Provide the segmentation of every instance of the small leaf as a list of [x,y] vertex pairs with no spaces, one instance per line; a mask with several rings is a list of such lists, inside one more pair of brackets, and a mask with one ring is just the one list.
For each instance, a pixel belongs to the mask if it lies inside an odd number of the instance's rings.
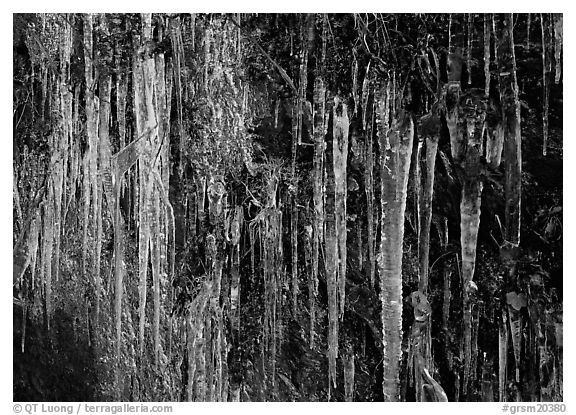
[[506,301],[508,305],[509,305],[517,311],[522,310],[520,309],[527,306],[527,299],[524,293],[517,294],[516,292],[510,292],[506,294]]

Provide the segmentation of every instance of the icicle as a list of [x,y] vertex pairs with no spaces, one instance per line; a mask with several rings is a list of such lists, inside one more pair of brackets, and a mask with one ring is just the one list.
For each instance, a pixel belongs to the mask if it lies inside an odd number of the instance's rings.
[[103,192],[102,188],[104,171],[108,171],[110,167],[111,149],[109,133],[109,127],[111,107],[110,103],[111,89],[111,74],[101,79],[99,87],[100,91],[99,124],[98,132],[99,138],[98,154],[99,162],[99,172],[94,182],[97,190],[97,200],[94,205],[94,220],[96,221],[95,260],[95,297],[96,301],[95,318],[95,332],[99,334],[100,305],[101,285],[101,277],[100,273],[101,269],[102,235],[103,234],[102,221],[103,214],[102,207]]
[[366,163],[364,175],[365,186],[365,190],[367,201],[367,246],[368,274],[370,287],[374,288],[376,279],[376,258],[375,249],[376,245],[374,216],[375,212],[374,204],[375,200],[374,191],[374,154],[373,131],[373,127],[375,119],[375,108],[374,101],[370,109],[366,108],[368,121],[365,127],[366,135],[366,144],[364,153],[366,154]]
[[464,393],[468,393],[471,359],[472,301],[473,295],[477,288],[473,281],[476,258],[477,241],[480,218],[481,195],[483,185],[480,173],[482,132],[485,125],[486,109],[486,98],[473,91],[462,93],[457,75],[453,75],[454,77],[449,84],[446,100],[446,118],[450,135],[451,149],[453,158],[460,166],[464,173],[460,208],[461,216],[460,224],[461,232],[463,303],[464,304],[463,321],[464,327],[462,356],[464,364],[464,377],[463,381]]
[[238,26],[236,30],[236,57],[237,55],[239,62],[240,60],[242,55],[241,39],[242,39],[240,26],[241,27],[242,14],[237,12],[236,19]]
[[309,345],[310,349],[314,349],[315,325],[315,308],[314,281],[311,270],[312,266],[313,241],[314,237],[313,230],[313,226],[307,224],[304,228],[304,242],[305,264],[305,268],[308,272],[307,284],[308,290],[308,300],[309,322],[310,325],[309,330]]
[[20,224],[20,228],[24,224],[23,217],[20,200],[17,181],[17,177],[14,173],[13,176],[14,178],[13,183],[13,187],[14,203],[16,207],[17,216],[18,222],[16,223]]
[[[165,105],[164,112],[165,121],[164,122],[165,127],[164,134],[165,144],[161,147],[163,148],[162,159],[162,179],[164,188],[169,190],[169,183],[171,168],[170,156],[171,152],[169,139],[171,132],[171,121],[170,116],[172,108],[172,101],[173,79],[172,75],[173,71],[171,60],[170,58],[165,69],[164,68],[163,78],[166,83],[164,94]],[[162,61],[164,61],[163,57]]]
[[197,178],[195,182],[196,186],[197,208],[197,213],[198,217],[197,220],[198,224],[199,234],[203,234],[203,230],[205,225],[205,211],[206,189],[206,177],[201,176]]
[[35,280],[36,266],[38,250],[38,241],[41,223],[40,211],[39,210],[35,212],[35,217],[32,222],[31,226],[29,243],[28,244],[28,248],[30,256],[31,280],[31,288],[34,292],[35,284]]
[[[70,65],[71,31],[69,25],[66,25],[66,33],[68,37],[65,42],[64,49],[65,73],[68,72],[66,75],[62,74],[61,77],[62,86],[60,88],[60,98],[59,102],[62,115],[62,134],[61,141],[63,162],[61,172],[61,185],[62,193],[58,216],[60,218],[58,225],[65,221],[68,203],[68,199],[73,198],[73,192],[71,189],[75,188],[75,182],[71,182],[69,177],[71,166],[74,162],[73,148],[74,144],[73,128],[72,121],[73,117],[72,112],[72,93],[70,90],[69,69]],[[58,232],[57,251],[59,256],[60,248],[60,229]],[[59,277],[59,260],[57,260],[58,268],[56,274],[57,281]]]
[[299,123],[300,105],[301,107],[300,98],[300,94],[294,98],[294,102],[292,110],[292,156],[291,173],[292,181],[297,184],[296,171],[296,165],[298,146],[299,142],[300,128]]
[[187,370],[186,399],[189,403],[194,400],[194,380],[196,373],[196,360],[195,356],[196,348],[195,340],[196,340],[192,308],[190,309],[186,318],[187,325],[186,326],[186,344]]
[[472,13],[468,13],[468,27],[467,58],[468,80],[468,84],[471,85],[472,81],[471,75],[472,69],[471,71],[472,65],[472,54],[473,36],[474,22],[474,18]]
[[[63,187],[65,182],[64,169],[65,159],[59,160],[54,163],[55,170],[53,174],[54,196],[54,276],[54,280],[58,282],[60,271],[60,248],[61,224],[64,219],[62,215],[62,207]],[[67,146],[63,136],[59,136],[58,139],[65,142],[57,145],[60,147]],[[56,150],[55,154],[62,154],[61,151]]]
[[[222,338],[220,349],[221,349],[221,358],[222,366],[220,383],[221,381],[221,396],[220,400],[223,402],[227,402],[229,398],[229,392],[230,386],[228,361],[229,359],[228,353],[229,347],[227,339],[223,331]],[[224,330],[223,326],[222,330]]]
[[392,77],[391,90],[390,97],[392,97],[390,104],[390,117],[393,119],[397,118],[396,117],[396,110],[397,100],[399,96],[397,94],[397,88],[396,71],[392,71]]
[[208,379],[207,372],[207,358],[207,346],[209,338],[210,317],[205,311],[207,307],[211,289],[211,285],[206,285],[203,293],[202,293],[200,298],[201,304],[199,304],[197,314],[195,328],[196,335],[195,344],[195,348],[193,356],[196,360],[195,366],[196,368],[196,375],[194,381],[196,384],[196,400],[202,401],[206,401],[207,383]]
[[120,196],[123,182],[122,177],[115,177],[114,200],[114,224],[114,263],[115,285],[115,294],[114,305],[115,309],[116,347],[116,361],[118,375],[121,370],[121,356],[122,334],[122,306],[123,284],[124,267],[123,256],[123,249],[124,243],[122,234],[123,228],[121,219]]
[[471,366],[469,383],[469,387],[471,389],[476,381],[476,374],[478,365],[477,361],[478,349],[478,340],[479,318],[482,305],[481,303],[476,305],[475,310],[472,311],[472,322],[471,337],[472,341],[471,346]]
[[22,327],[21,348],[21,353],[24,354],[25,352],[26,329],[27,325],[27,317],[28,305],[25,301],[22,306],[23,307],[22,316]]
[[116,82],[116,99],[117,119],[118,123],[119,139],[120,149],[126,146],[126,103],[127,97],[128,83],[125,74],[119,72]]
[[526,47],[527,51],[529,51],[530,45],[530,36],[531,22],[532,18],[531,13],[527,13],[527,28],[526,43]]
[[292,261],[291,265],[292,275],[292,314],[295,319],[297,315],[298,297],[298,209],[296,197],[294,194],[292,203],[291,220],[291,257]]
[[392,126],[389,130],[389,109],[396,96],[390,91],[394,83],[389,81],[386,87],[382,86],[377,90],[376,99],[378,118],[377,122],[380,153],[380,165],[382,204],[382,210],[380,251],[378,255],[378,264],[380,279],[380,300],[382,305],[381,314],[384,350],[383,363],[383,392],[385,401],[397,401],[399,397],[399,376],[402,351],[401,347],[402,335],[402,280],[401,276],[402,260],[402,244],[404,232],[404,218],[406,203],[406,195],[414,132],[414,126],[411,117],[401,109],[398,114],[394,113]]
[[280,99],[276,99],[274,114],[274,128],[277,129],[278,127],[279,108],[280,106]]
[[356,231],[357,246],[358,256],[358,270],[362,270],[364,262],[363,253],[362,227],[362,221],[359,216],[358,218],[357,216],[355,225]]
[[[476,150],[475,154],[467,154],[465,165],[468,171],[462,190],[462,196],[460,205],[461,217],[461,223],[462,273],[464,312],[464,337],[465,355],[464,378],[464,392],[467,393],[468,377],[470,369],[471,357],[471,321],[472,317],[471,312],[472,304],[470,298],[476,288],[472,280],[474,274],[476,258],[476,250],[480,216],[481,196],[483,184],[480,178],[474,176],[478,174],[478,164],[480,160],[480,155]],[[473,148],[470,142],[469,148]]]
[[204,92],[210,95],[209,86],[211,86],[211,80],[209,77],[209,68],[213,62],[211,56],[211,47],[213,40],[212,26],[208,22],[205,27],[203,43],[204,48],[203,53],[204,61],[204,65],[203,84]]
[[505,402],[508,400],[506,391],[507,383],[507,361],[508,339],[508,331],[507,314],[505,310],[502,311],[502,318],[499,325],[499,402]]
[[518,294],[515,292],[510,292],[506,294],[506,301],[508,305],[508,314],[515,361],[516,370],[515,381],[520,383],[520,375],[519,370],[521,363],[521,351],[522,345],[521,345],[523,336],[522,331],[522,317],[520,311],[522,308],[526,307],[527,303],[526,296],[523,294]]
[[336,96],[333,112],[333,157],[335,204],[335,215],[336,237],[338,241],[338,247],[337,260],[338,268],[337,279],[338,283],[339,311],[340,318],[343,319],[345,302],[346,269],[347,255],[347,237],[346,214],[347,178],[348,142],[349,125],[348,112],[346,104],[340,102],[340,98]]
[[[308,60],[308,45],[309,39],[307,38],[308,32],[302,35],[304,40],[300,55],[301,59],[300,66],[299,80],[298,91],[298,95],[295,100],[296,116],[296,124],[294,128],[296,134],[294,138],[297,141],[298,145],[302,145],[302,129],[303,105],[305,104],[306,100]],[[301,32],[304,31],[304,27],[301,27]]]
[[554,57],[556,65],[555,68],[555,83],[559,84],[561,78],[562,70],[562,61],[561,61],[563,42],[563,14],[553,14],[554,32]]
[[546,25],[544,15],[540,12],[540,17],[542,40],[542,52],[543,78],[543,111],[542,115],[543,125],[543,155],[547,156],[547,149],[549,129],[548,121],[549,115],[549,105],[550,87],[549,76],[551,64],[548,55],[548,48],[546,38]]
[[46,320],[48,329],[50,331],[52,314],[52,265],[53,243],[54,222],[52,201],[54,196],[52,186],[49,184],[47,199],[48,203],[44,206],[43,231],[42,265],[43,271],[43,278],[45,293]]
[[86,86],[85,95],[86,103],[85,107],[86,115],[86,128],[88,139],[88,147],[84,157],[83,174],[84,172],[84,198],[83,225],[84,225],[82,257],[83,269],[83,275],[86,280],[86,273],[88,268],[87,257],[88,232],[90,225],[89,214],[91,203],[90,193],[95,188],[94,181],[96,174],[97,138],[97,106],[94,94],[93,63],[93,28],[92,15],[88,14],[84,16],[84,49],[85,71],[85,80]]
[[154,192],[152,199],[152,208],[150,212],[150,223],[151,239],[150,243],[151,259],[153,283],[153,318],[152,327],[154,351],[154,360],[157,365],[159,364],[160,347],[160,320],[161,294],[160,290],[161,282],[161,269],[162,262],[160,256],[161,251],[160,246],[160,200],[158,192]]
[[[183,111],[182,96],[183,90],[182,79],[183,55],[184,54],[182,40],[180,17],[170,21],[171,27],[171,31],[170,33],[173,51],[174,63],[173,69],[174,71],[175,84],[176,100],[176,106],[178,118],[179,150],[180,157],[179,166],[180,177],[183,174],[184,146],[185,139],[183,117]],[[195,22],[195,17],[194,15],[191,22]]]
[[452,15],[450,12],[449,16],[448,31],[448,49],[449,53],[453,53],[455,51],[453,51],[452,32],[452,26],[453,22]]
[[346,402],[354,402],[354,383],[355,371],[354,354],[352,350],[348,350],[344,357],[344,377],[345,399]]
[[491,20],[489,14],[485,14],[484,17],[484,63],[485,85],[485,94],[488,98],[489,95],[490,85],[490,39],[491,32],[490,27]]
[[45,110],[48,92],[48,67],[44,66],[42,66],[40,71],[41,73],[42,82],[41,109],[41,117],[42,121],[45,121]]
[[191,43],[192,51],[196,52],[195,51],[195,43],[196,31],[196,13],[191,13]]
[[354,110],[353,114],[356,115],[358,108],[359,101],[358,88],[358,64],[355,54],[354,56],[352,72],[352,92],[354,103]]
[[[239,231],[237,237],[233,236],[233,253],[235,248],[237,249],[236,256],[232,260],[231,275],[230,298],[230,317],[231,325],[233,330],[239,331],[240,327],[240,290],[241,286],[240,281],[240,270],[239,272],[240,261],[239,248],[240,250],[239,239]],[[234,223],[239,223],[242,214],[241,212],[242,208],[238,205],[236,208],[236,217]]]
[[322,25],[323,29],[322,30],[322,44],[321,61],[323,67],[326,57],[327,46],[328,28],[329,23],[328,20],[328,14],[323,14]]
[[[428,368],[432,368],[431,343],[431,329],[430,316],[432,311],[426,295],[419,290],[412,293],[410,297],[414,315],[414,323],[413,321],[410,337],[410,345],[409,362],[412,362],[412,369],[414,385],[416,390],[416,399],[418,402],[437,399],[442,400],[443,398],[434,393],[430,388],[432,384],[436,385],[436,382],[428,375]],[[437,385],[441,395],[445,394],[441,387]],[[427,396],[425,392],[432,392],[431,396]]]
[[[157,122],[157,116],[154,106],[154,81],[155,77],[154,60],[148,56],[139,56],[135,52],[133,73],[134,103],[137,136],[141,137],[151,130],[152,134],[145,138],[142,153],[139,160],[139,184],[138,219],[139,223],[138,240],[139,306],[139,354],[142,355],[144,351],[145,324],[146,320],[147,281],[149,250],[151,238],[151,228],[150,217],[153,212],[154,191],[150,174],[155,168],[153,164],[154,150],[158,149]],[[142,36],[146,39],[150,38],[152,32],[150,15],[142,14]]]
[[[448,368],[452,371],[452,356],[449,344],[449,340],[450,336],[449,329],[450,305],[451,301],[451,291],[450,287],[451,283],[451,271],[447,261],[445,260],[442,272],[443,276],[443,291],[442,314],[442,327],[444,346],[447,353]],[[440,245],[445,252],[449,242],[448,225],[448,221],[447,217],[442,217],[437,225],[440,241]]]
[[220,308],[217,313],[216,326],[216,332],[217,330],[216,339],[215,353],[216,363],[216,377],[215,400],[222,402],[223,388],[223,357],[222,348],[224,340],[223,331],[222,311]]
[[[144,351],[145,318],[145,314],[147,294],[147,282],[148,262],[149,246],[150,230],[147,217],[148,213],[147,211],[149,203],[148,201],[149,197],[148,193],[145,188],[141,193],[139,223],[139,246],[138,250],[139,256],[139,290],[139,352],[141,356]],[[141,172],[140,179],[142,180],[144,175]]]
[[165,282],[163,270],[168,268],[166,247],[168,239],[166,233],[166,214],[162,215],[160,208],[160,200],[162,199],[166,213],[171,216],[170,224],[173,230],[173,211],[164,186],[168,186],[169,176],[168,165],[169,153],[169,118],[168,103],[169,99],[167,93],[164,54],[156,54],[154,67],[155,71],[154,89],[155,95],[155,106],[158,130],[158,149],[156,155],[159,160],[153,168],[157,186],[154,189],[154,194],[151,229],[153,238],[152,243],[152,269],[153,273],[154,305],[153,333],[154,345],[154,354],[156,363],[160,363],[160,354],[161,350],[160,335],[161,288]]
[[320,248],[324,238],[324,219],[323,184],[324,158],[325,146],[324,140],[325,138],[324,123],[325,113],[325,99],[326,91],[322,79],[317,76],[314,86],[314,147],[313,176],[314,228],[312,244],[312,258],[311,285],[312,291],[309,290],[310,314],[310,330],[311,348],[313,344],[314,332],[314,319],[313,307],[318,288],[318,263]]
[[[325,201],[325,270],[327,285],[328,309],[328,355],[329,371],[328,375],[329,387],[337,388],[336,367],[336,361],[338,354],[338,278],[339,264],[337,228],[336,209],[336,184],[334,166],[334,154],[338,151],[333,148],[326,152],[326,159],[325,170],[326,174]],[[329,144],[329,146],[335,147],[335,140],[333,139]],[[326,101],[330,104],[330,99]],[[332,109],[327,108],[327,112]]]
[[[501,62],[499,62],[500,84],[503,88],[501,100],[504,104],[502,114],[504,119],[505,169],[505,212],[506,216],[504,238],[507,243],[517,246],[520,240],[521,168],[521,129],[520,106],[513,33],[513,16],[510,14],[505,17],[503,29],[500,36],[502,40],[500,47]],[[508,271],[509,277],[513,278],[515,266],[506,267]],[[517,258],[513,253],[511,264],[515,263]]]
[[[417,247],[418,253],[418,259],[420,262],[420,266],[422,263],[422,241],[420,237],[421,229],[422,197],[423,198],[422,186],[424,185],[422,175],[422,169],[425,167],[422,158],[422,152],[424,144],[424,137],[419,134],[418,141],[416,147],[416,151],[413,157],[413,177],[414,207],[414,225],[413,225],[415,232],[418,237]],[[422,283],[422,276],[423,274],[420,268],[418,275],[420,283]]]
[[[80,88],[77,84],[74,88],[74,92],[71,104],[72,106],[72,130],[70,134],[71,148],[71,162],[69,178],[70,176],[70,188],[75,190],[80,175],[81,159],[79,145],[77,141],[72,138],[77,136],[80,130],[79,115]],[[68,201],[70,203],[75,197],[76,192],[71,192],[71,196]],[[66,210],[68,210],[67,206]]]
[[201,396],[201,400],[208,402],[214,402],[214,381],[213,383],[214,375],[214,344],[213,323],[210,313],[206,318],[204,329],[205,370],[205,379],[206,385],[205,396]]
[[426,147],[425,152],[425,161],[423,171],[421,194],[421,203],[418,214],[419,220],[418,232],[419,234],[419,248],[420,270],[419,290],[426,295],[428,284],[429,257],[430,235],[430,231],[432,216],[432,210],[434,182],[435,165],[438,143],[440,135],[440,120],[438,116],[434,114],[430,114],[420,118],[420,129],[419,133],[425,142]]
[[98,201],[96,205],[96,235],[95,263],[94,277],[95,283],[95,312],[94,327],[96,336],[100,335],[99,334],[100,308],[100,297],[102,289],[101,276],[101,267],[102,245],[103,226],[102,225],[102,202],[101,179],[99,175],[96,180],[98,184],[99,192]]
[[362,112],[362,124],[365,131],[367,130],[367,124],[369,120],[368,117],[369,116],[368,111],[368,102],[370,90],[369,90],[371,82],[370,81],[370,60],[366,68],[366,72],[362,86],[362,94],[361,98]]
[[252,223],[249,227],[249,241],[250,245],[251,263],[251,270],[253,276],[255,273],[255,258],[256,240],[255,242],[256,227]]

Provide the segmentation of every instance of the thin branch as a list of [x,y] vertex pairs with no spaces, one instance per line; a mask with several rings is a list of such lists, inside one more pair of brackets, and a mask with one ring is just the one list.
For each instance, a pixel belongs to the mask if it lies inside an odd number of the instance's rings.
[[[283,68],[273,59],[253,37],[248,34],[244,33],[244,37],[249,40],[252,44],[256,46],[277,70],[282,78],[283,78],[295,94],[299,93],[295,85],[289,76]],[[229,20],[242,31],[242,27],[231,17],[227,17],[228,21]]]

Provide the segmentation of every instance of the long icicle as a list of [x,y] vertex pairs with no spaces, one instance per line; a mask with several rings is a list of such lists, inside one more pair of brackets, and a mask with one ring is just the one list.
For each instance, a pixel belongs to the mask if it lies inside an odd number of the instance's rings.
[[93,187],[93,182],[96,172],[97,132],[97,124],[96,107],[94,94],[93,61],[92,53],[93,45],[93,21],[91,13],[84,16],[84,43],[85,77],[86,88],[85,93],[86,128],[88,139],[88,147],[84,156],[83,170],[84,182],[83,188],[84,192],[83,221],[83,234],[82,263],[84,280],[87,278],[88,260],[88,242],[90,223],[90,219],[89,215],[91,203],[91,199],[90,195]]
[[506,391],[507,385],[507,372],[508,340],[508,331],[507,314],[506,309],[502,310],[502,315],[498,325],[499,329],[499,348],[498,346],[499,354],[499,402],[505,402],[508,400]]
[[[406,196],[414,134],[414,125],[411,117],[402,109],[394,110],[391,101],[396,97],[391,91],[394,82],[388,81],[386,86],[380,86],[376,92],[378,137],[380,150],[380,163],[382,210],[380,251],[378,257],[378,263],[380,282],[381,315],[384,353],[383,360],[383,395],[386,402],[399,400],[399,379],[402,350],[402,262],[404,226],[404,216],[406,205]],[[392,127],[389,127],[389,115],[392,106]]]
[[310,19],[310,15],[307,15],[306,20],[306,24],[301,26],[302,37],[303,41],[300,66],[298,91],[298,95],[296,99],[297,118],[296,127],[296,136],[298,145],[302,145],[302,132],[303,108],[306,102],[307,78],[309,45],[309,33],[308,28]]
[[[66,180],[65,171],[66,171],[68,147],[67,136],[65,133],[65,121],[61,121],[59,126],[61,129],[59,133],[54,135],[54,152],[60,155],[61,159],[56,162],[54,166],[55,170],[53,173],[54,181],[54,213],[55,217],[54,226],[54,280],[58,283],[60,270],[60,260],[61,232],[63,219],[62,212],[63,199],[65,195],[64,188]],[[55,108],[58,108],[64,114],[65,109],[61,97],[61,93],[62,87],[58,84],[55,96]]]
[[344,369],[343,367],[344,375],[345,397],[346,402],[354,402],[354,389],[355,375],[355,371],[354,352],[350,346],[350,350],[347,350],[343,359],[344,361]]
[[[109,201],[109,206],[113,204],[113,216],[114,244],[114,307],[115,329],[115,344],[116,384],[120,385],[120,380],[122,376],[122,361],[121,357],[122,345],[122,306],[124,269],[123,234],[124,225],[121,214],[120,206],[122,193],[124,185],[124,176],[115,170],[112,170],[113,190],[113,201]],[[126,111],[128,88],[127,75],[120,70],[121,64],[120,55],[117,53],[115,64],[118,71],[116,82],[116,118],[118,123],[119,141],[119,146],[118,150],[120,151],[127,145],[126,138]],[[117,400],[122,400],[120,388],[118,388],[117,396]]]
[[[502,289],[506,292],[515,285],[517,270],[517,265],[520,241],[521,217],[521,187],[522,167],[521,144],[521,128],[520,105],[515,50],[515,44],[513,34],[513,14],[506,14],[502,19],[499,55],[502,59],[499,63],[499,71],[500,75],[499,82],[502,106],[502,115],[504,127],[504,146],[505,182],[504,188],[505,198],[505,225],[503,234],[504,242],[500,248],[501,261],[503,265],[505,276]],[[512,314],[508,312],[508,319],[511,329],[514,318]],[[519,345],[518,339],[513,338],[515,347]],[[519,361],[515,359],[517,369]],[[502,308],[506,308],[506,304],[502,304]]]
[[375,117],[374,101],[372,101],[372,105],[368,106],[369,98],[369,92],[371,83],[368,76],[370,69],[368,65],[366,72],[366,77],[364,81],[362,98],[363,106],[364,129],[366,135],[365,154],[366,162],[364,178],[367,203],[367,246],[368,272],[370,287],[375,288],[376,258],[375,250],[376,244],[375,239],[375,227],[374,218],[375,214],[374,201],[374,179],[373,175],[374,169],[374,156],[373,133],[373,128]]
[[[449,329],[451,294],[451,271],[448,259],[444,259],[442,268],[443,282],[442,320],[442,333],[444,345],[446,352],[446,360],[448,364],[448,369],[452,372],[452,354],[450,346],[450,333]],[[440,245],[443,251],[446,251],[449,241],[448,217],[443,217],[439,219],[437,226],[440,241]]]
[[[101,266],[101,259],[103,228],[102,221],[103,214],[102,207],[103,192],[102,187],[104,178],[102,172],[110,168],[111,149],[109,133],[109,125],[111,113],[111,107],[110,103],[112,79],[111,74],[100,78],[100,105],[99,116],[100,116],[98,133],[99,135],[99,173],[96,180],[99,197],[96,206],[96,247],[95,270],[96,292],[95,331],[98,332],[100,317],[100,296],[102,283],[100,274]],[[111,64],[111,57],[107,62]]]
[[527,21],[526,28],[527,26],[526,41],[526,49],[529,50],[530,46],[530,35],[531,25],[532,15],[531,13],[527,13]]
[[[337,232],[335,186],[335,179],[333,163],[333,151],[334,141],[329,139],[326,154],[326,162],[325,167],[326,177],[325,210],[325,269],[327,285],[328,307],[328,353],[329,371],[328,375],[329,383],[329,394],[328,398],[330,399],[330,390],[332,387],[336,388],[336,361],[338,354],[338,281],[337,277],[338,273],[338,245]],[[327,108],[327,114],[331,113],[331,108]],[[327,104],[331,102],[327,98]]]
[[[169,114],[167,107],[166,84],[164,54],[160,53],[155,56],[154,91],[155,100],[154,106],[157,113],[158,131],[158,150],[155,150],[155,158],[153,169],[153,173],[156,180],[157,186],[153,187],[153,194],[152,229],[152,246],[153,296],[154,309],[153,320],[153,331],[154,359],[156,364],[160,364],[160,353],[161,349],[160,340],[161,289],[165,281],[162,277],[164,274],[163,270],[167,268],[167,256],[163,249],[167,239],[165,222],[166,216],[162,214],[160,206],[161,198],[168,198],[164,194],[163,183],[164,179],[162,175],[166,169],[168,145]],[[168,201],[164,208],[168,211],[170,205]]]
[[559,84],[561,78],[562,72],[562,63],[561,56],[562,58],[563,38],[563,14],[553,14],[554,32],[554,48],[555,70],[555,83]]
[[161,300],[160,296],[161,282],[161,260],[160,256],[161,252],[160,229],[160,201],[159,192],[155,189],[151,198],[150,225],[150,245],[153,285],[153,309],[152,332],[154,352],[154,360],[155,364],[159,365],[160,343],[160,314]]
[[95,289],[95,297],[94,326],[96,343],[98,344],[100,313],[100,307],[101,303],[100,298],[102,289],[101,268],[102,244],[103,231],[102,214],[102,205],[103,197],[101,188],[102,184],[101,177],[97,176],[96,181],[98,183],[99,195],[98,200],[95,206],[96,218],[96,229],[95,242],[96,246],[95,253],[95,267],[94,271]]
[[485,14],[484,17],[484,64],[485,86],[485,94],[488,98],[490,89],[490,61],[491,29],[491,19],[489,14]]
[[292,314],[295,319],[297,315],[298,295],[298,209],[296,195],[293,195],[292,199],[291,219],[290,226],[291,224],[291,254],[292,288]]
[[311,277],[313,290],[308,293],[309,297],[310,319],[310,346],[313,347],[314,343],[314,327],[315,323],[314,313],[315,299],[318,289],[318,265],[320,248],[324,239],[324,223],[323,182],[324,160],[325,145],[324,141],[325,133],[325,99],[326,91],[322,79],[318,76],[315,81],[314,88],[314,158],[313,167],[314,171],[313,186],[314,214],[314,223],[312,249],[312,268]]
[[[183,172],[184,144],[185,137],[184,132],[182,94],[183,92],[182,77],[183,56],[184,52],[182,41],[181,25],[180,18],[178,17],[170,21],[171,30],[170,34],[174,52],[174,62],[173,66],[176,97],[176,106],[178,118],[179,150],[180,155],[179,168],[180,176]],[[195,20],[194,15],[191,19]]]
[[435,164],[440,132],[440,118],[433,114],[424,117],[421,121],[421,128],[420,135],[425,141],[425,161],[423,171],[422,184],[421,191],[422,191],[419,215],[419,249],[420,269],[419,290],[426,295],[428,286],[429,252],[430,244],[430,232],[432,216],[432,207],[434,183]]
[[[122,307],[123,285],[124,266],[123,251],[124,246],[122,233],[123,229],[123,225],[121,217],[120,200],[120,196],[123,182],[122,177],[115,176],[114,197],[114,202],[115,206],[114,211],[114,261],[115,297],[114,301],[115,307],[116,349],[116,373],[117,383],[119,382],[122,371],[122,361],[121,357],[122,343]],[[121,400],[119,394],[117,400]],[[117,393],[120,394],[120,389]]]
[[548,46],[546,31],[547,33],[547,26],[544,18],[544,14],[540,13],[542,55],[543,79],[543,110],[542,114],[543,126],[543,155],[546,156],[547,152],[549,129],[549,107],[550,85],[549,79],[550,67],[550,58],[548,55]]
[[468,84],[471,85],[472,83],[472,79],[471,75],[472,71],[471,69],[472,65],[472,54],[473,40],[474,20],[474,16],[472,13],[468,13],[468,22],[467,28],[468,26],[467,35],[468,35],[467,42],[467,60],[468,80]]
[[49,331],[51,326],[52,310],[52,264],[53,242],[54,223],[53,200],[54,196],[52,183],[50,183],[47,196],[47,202],[44,208],[44,214],[43,223],[44,227],[43,232],[42,265],[44,273],[45,304],[47,327]]
[[[150,174],[153,169],[153,152],[156,147],[157,135],[153,134],[152,140],[146,138],[145,147],[139,161],[139,233],[138,237],[139,249],[139,354],[142,355],[144,351],[144,346],[146,311],[147,276],[149,259],[150,231],[150,215],[152,211],[153,191]],[[139,57],[136,53],[134,61],[134,106],[136,118],[136,124],[138,136],[142,136],[146,131],[156,131],[157,123],[155,122],[156,116],[153,103],[154,63],[152,57],[146,56]],[[151,14],[142,14],[142,33],[144,42],[152,38]]]
[[346,214],[347,178],[348,140],[349,127],[348,110],[346,104],[340,101],[339,96],[335,100],[333,119],[333,143],[332,147],[333,153],[334,182],[335,186],[335,211],[336,233],[338,248],[337,260],[338,268],[337,279],[338,287],[339,309],[339,315],[341,320],[343,319],[345,302],[346,269],[347,255],[347,237]]

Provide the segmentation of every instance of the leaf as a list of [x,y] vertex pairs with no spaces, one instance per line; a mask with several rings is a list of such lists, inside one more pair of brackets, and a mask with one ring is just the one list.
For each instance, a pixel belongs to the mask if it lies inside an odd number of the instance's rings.
[[506,301],[508,305],[509,305],[517,311],[518,311],[522,310],[520,309],[527,306],[527,299],[526,295],[522,293],[518,294],[515,292],[508,292],[506,295]]

